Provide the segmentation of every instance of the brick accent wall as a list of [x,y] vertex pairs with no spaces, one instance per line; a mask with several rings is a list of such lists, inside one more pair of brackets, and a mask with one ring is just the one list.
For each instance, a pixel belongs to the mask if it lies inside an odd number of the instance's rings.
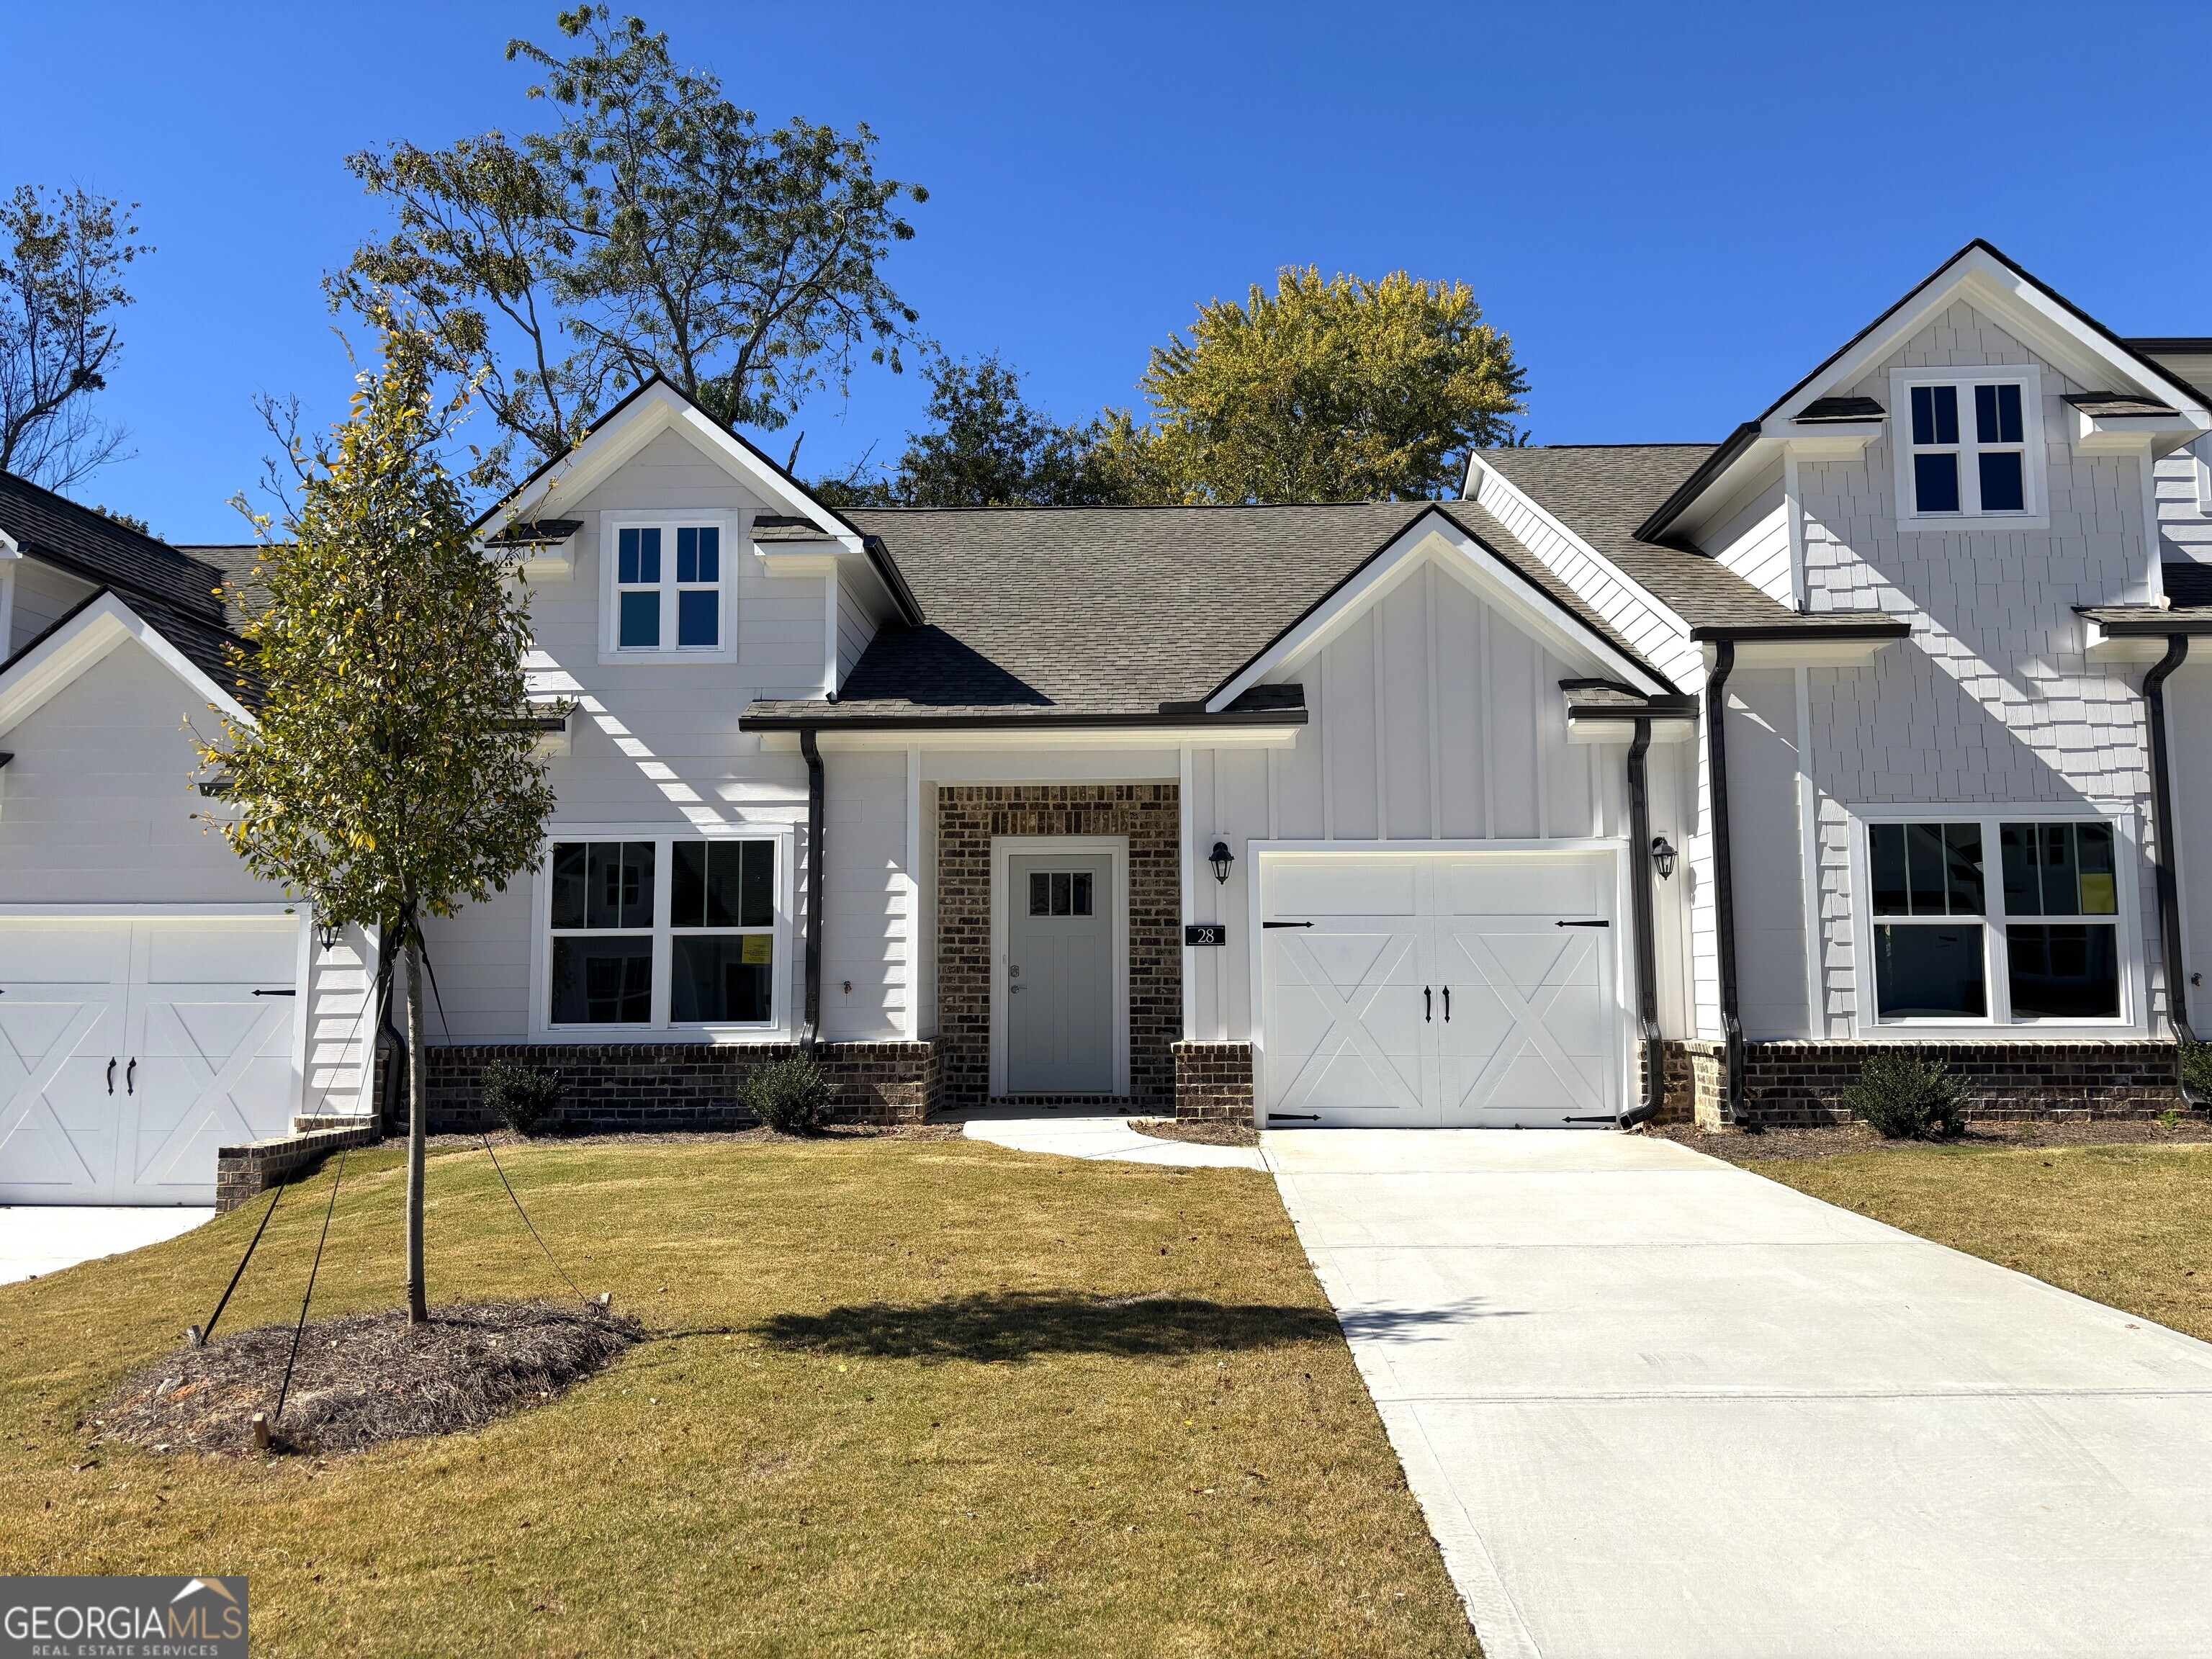
[[[269,1188],[340,1151],[374,1144],[382,1138],[380,1127],[374,1118],[337,1119],[325,1117],[300,1120],[305,1132],[289,1136],[218,1148],[215,1205],[219,1212],[237,1208]],[[320,1127],[343,1122],[348,1127]]]
[[[2013,1119],[2057,1117],[2149,1117],[2169,1109],[2187,1109],[2177,1077],[2177,1047],[2165,1041],[1929,1042],[1921,1051],[1942,1060],[1966,1087],[1969,1117]],[[1747,1105],[1756,1123],[1779,1127],[1845,1121],[1840,1097],[1869,1055],[1891,1045],[1861,1042],[1777,1042],[1746,1045]]]
[[[940,786],[938,807],[938,1042],[943,1052],[943,1098],[947,1108],[981,1106],[989,1098],[992,841],[1004,836],[1126,836],[1129,842],[1129,1103],[1154,1110],[1172,1110],[1176,1094],[1173,1048],[1182,1028],[1179,788],[1174,784]],[[1054,1103],[1087,1103],[1099,1097],[1055,1098]]]
[[1175,1073],[1175,1115],[1178,1119],[1250,1122],[1254,1110],[1253,1047],[1248,1042],[1177,1042],[1171,1046]]
[[1655,1121],[1662,1124],[1695,1123],[1710,1128],[1720,1126],[1727,1072],[1724,1045],[1717,1042],[1691,1039],[1670,1039],[1662,1041],[1662,1106]]
[[[556,1069],[562,1075],[563,1097],[550,1123],[553,1133],[736,1129],[752,1127],[757,1120],[738,1101],[742,1078],[753,1066],[799,1051],[795,1044],[662,1043],[590,1045],[472,1045],[430,1048],[426,1053],[431,1133],[470,1133],[498,1126],[481,1097],[482,1070],[493,1060]],[[833,1084],[833,1121],[875,1123],[921,1122],[935,1107],[940,1076],[939,1054],[933,1042],[819,1044],[815,1057]]]

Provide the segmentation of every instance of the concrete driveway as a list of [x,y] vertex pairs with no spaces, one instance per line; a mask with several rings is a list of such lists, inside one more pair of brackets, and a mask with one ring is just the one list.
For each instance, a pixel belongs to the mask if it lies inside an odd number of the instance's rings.
[[54,1273],[82,1261],[131,1250],[179,1235],[206,1222],[216,1213],[212,1207],[164,1207],[0,1206],[0,1283],[9,1283]]
[[1667,1141],[1607,1133],[1338,1130],[1266,1133],[1262,1146],[1491,1659],[1760,1656],[2212,1656],[2212,1346],[1814,1200]]

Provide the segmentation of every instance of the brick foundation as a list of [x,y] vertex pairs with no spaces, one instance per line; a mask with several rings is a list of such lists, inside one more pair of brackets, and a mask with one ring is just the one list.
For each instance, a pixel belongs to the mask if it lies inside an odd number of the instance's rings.
[[[1173,1053],[1182,1023],[1179,787],[1173,784],[942,786],[938,791],[937,948],[938,1045],[943,1054],[943,1102],[947,1108],[981,1107],[989,1099],[992,842],[998,836],[1067,835],[1128,837],[1130,1095],[1113,1103],[1160,1112],[1175,1109],[1176,1083]],[[1006,1103],[1099,1105],[1111,1097],[1053,1097]]]
[[1253,1049],[1249,1042],[1177,1042],[1171,1048],[1175,1073],[1175,1116],[1185,1120],[1250,1122],[1254,1113]]
[[383,1135],[374,1118],[314,1117],[298,1120],[299,1133],[218,1149],[215,1205],[219,1212],[235,1209],[283,1179],[300,1173],[339,1151],[375,1144]]
[[[670,1130],[726,1130],[753,1127],[756,1121],[738,1100],[743,1076],[756,1065],[798,1052],[796,1044],[663,1043],[588,1045],[472,1045],[430,1048],[425,1052],[431,1133],[471,1133],[498,1126],[481,1097],[481,1074],[493,1060],[556,1069],[562,1075],[563,1097],[549,1124],[552,1133]],[[832,1120],[843,1122],[901,1123],[923,1121],[936,1107],[940,1079],[939,1050],[932,1042],[821,1043],[814,1054],[833,1085]]]
[[[1966,1085],[1968,1117],[2002,1119],[2087,1117],[2145,1118],[2187,1107],[2178,1081],[2176,1046],[2168,1041],[1984,1042],[1932,1042],[1917,1047],[1929,1057],[1942,1060]],[[1875,1043],[1781,1042],[1745,1045],[1747,1108],[1761,1126],[1818,1125],[1847,1121],[1840,1097],[1869,1056],[1893,1045]]]

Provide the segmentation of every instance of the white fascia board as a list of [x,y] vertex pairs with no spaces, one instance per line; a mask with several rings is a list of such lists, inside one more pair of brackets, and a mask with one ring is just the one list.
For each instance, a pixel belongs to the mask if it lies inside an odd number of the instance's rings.
[[[1026,751],[1195,748],[1286,749],[1294,747],[1304,724],[1168,726],[1042,726],[1037,729],[1001,727],[970,729],[951,723],[941,728],[817,729],[817,745],[823,751],[900,750],[979,751]],[[798,750],[798,733],[788,730],[760,733],[761,749],[775,753]]]
[[1657,692],[1667,689],[1612,645],[1437,513],[1419,517],[1396,540],[1315,607],[1293,628],[1207,701],[1208,712],[1222,712],[1245,691],[1323,647],[1425,563],[1431,561],[1497,605],[1561,655],[1591,659],[1643,691]]
[[[1627,744],[1633,740],[1637,722],[1632,715],[1571,714],[1568,720],[1567,741],[1571,744]],[[1683,717],[1648,718],[1651,743],[1668,745],[1689,740],[1697,732],[1697,721]]]
[[1887,423],[1883,419],[1824,422],[1811,427],[1794,428],[1783,436],[1784,453],[1795,459],[1826,461],[1855,458],[1881,435]]
[[2130,454],[2158,459],[2185,447],[2202,434],[2201,429],[2189,423],[2186,416],[2095,416],[2072,406],[2070,442],[2077,454]]
[[[1480,505],[1492,488],[1510,497],[1603,570],[1641,603],[1650,607],[1661,620],[1686,638],[1690,624],[1670,606],[1601,552],[1532,495],[1519,489],[1506,476],[1484,463],[1480,492],[1467,497]],[[1562,581],[1571,583],[1565,574],[1548,565]]]
[[1961,299],[1993,316],[2074,380],[2091,390],[2131,390],[2172,403],[2198,431],[2212,429],[2212,412],[2192,386],[2171,374],[2149,368],[1982,248],[1973,247],[1924,286],[1913,304],[1898,312],[1775,410],[1761,428],[1768,435],[1786,436],[1790,422],[1813,401],[1846,387],[1878,366],[1942,310]]
[[2100,663],[2154,663],[2164,655],[2168,642],[2163,635],[2112,635],[2094,618],[2084,618],[2086,654],[2091,661]]
[[[1735,663],[1737,667],[1856,667],[1868,665],[1882,649],[1901,642],[1897,637],[1825,639],[1812,632],[1784,640],[1739,640],[1735,642]],[[1710,642],[1704,647],[1709,672],[1716,653]]]
[[672,386],[658,381],[643,389],[628,406],[596,428],[562,459],[517,492],[483,528],[487,537],[513,523],[537,517],[550,501],[578,501],[663,432],[677,430],[726,467],[740,483],[776,508],[813,523],[826,534],[858,547],[858,538],[828,511],[735,435],[718,427]]
[[23,556],[19,544],[3,527],[0,527],[0,559],[18,559]]
[[254,718],[232,695],[188,659],[113,592],[100,597],[0,678],[0,732],[8,732],[126,640],[134,640],[210,704],[242,725],[255,725]]

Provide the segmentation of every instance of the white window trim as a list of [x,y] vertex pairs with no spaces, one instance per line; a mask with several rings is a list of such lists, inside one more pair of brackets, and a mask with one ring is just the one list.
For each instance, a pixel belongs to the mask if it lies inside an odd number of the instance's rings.
[[[544,834],[540,860],[533,876],[529,1030],[532,1040],[552,1044],[623,1042],[652,1036],[660,1040],[716,1043],[781,1042],[795,1040],[794,1009],[799,995],[792,946],[795,897],[795,826],[783,823],[745,823],[708,834],[667,824],[550,826]],[[774,1019],[770,1024],[675,1024],[670,1018],[673,929],[670,921],[673,842],[700,840],[770,840],[775,842]],[[647,841],[655,842],[652,1018],[645,1024],[554,1024],[550,1014],[551,946],[551,853],[554,843],[581,841]]]
[[[1850,921],[1856,986],[1851,1033],[1855,1040],[1911,1042],[1948,1037],[2028,1041],[2148,1036],[2148,987],[2140,939],[2142,867],[2136,814],[2130,805],[2089,801],[2080,807],[1930,804],[1845,806],[1850,854]],[[2115,830],[2116,922],[2118,931],[2120,1011],[2118,1018],[2101,1020],[2014,1019],[2010,1017],[2008,963],[2001,942],[2008,917],[2002,914],[2002,872],[1998,830],[2004,823],[2102,823]],[[1984,914],[1973,921],[1983,932],[1984,984],[1990,1014],[1980,1020],[1881,1019],[1873,946],[1874,929],[1883,919],[1874,915],[1867,830],[1871,824],[1915,823],[1978,823],[1984,829]],[[2041,917],[2017,918],[2032,925]]]
[[[1893,369],[1890,374],[1891,414],[1889,427],[1893,459],[1897,520],[1901,529],[1924,532],[1997,532],[2048,529],[2047,459],[2044,434],[2044,412],[2039,365],[2026,364],[1972,368]],[[1950,386],[1960,390],[1960,483],[1962,502],[1978,498],[1978,473],[1972,459],[1983,447],[1974,441],[1972,386],[2014,383],[2021,386],[2026,513],[1990,515],[1967,510],[1948,514],[1923,514],[1915,508],[1911,392],[1915,386]]]
[[[735,594],[741,528],[740,515],[720,508],[655,512],[604,512],[600,513],[599,661],[602,665],[624,663],[678,664],[733,664],[738,660]],[[714,526],[720,532],[719,649],[684,648],[667,642],[653,650],[618,647],[618,533],[624,529],[659,528],[663,531],[664,594],[662,639],[666,642],[675,638],[675,530],[692,526]]]
[[1112,1096],[1127,1098],[1130,1091],[1129,1011],[1129,872],[1128,836],[1014,836],[993,837],[991,850],[990,1094],[994,1099],[1006,1097],[1007,975],[1012,859],[1018,855],[1107,855],[1111,862],[1109,885],[1113,904],[1109,946],[1112,960]]

